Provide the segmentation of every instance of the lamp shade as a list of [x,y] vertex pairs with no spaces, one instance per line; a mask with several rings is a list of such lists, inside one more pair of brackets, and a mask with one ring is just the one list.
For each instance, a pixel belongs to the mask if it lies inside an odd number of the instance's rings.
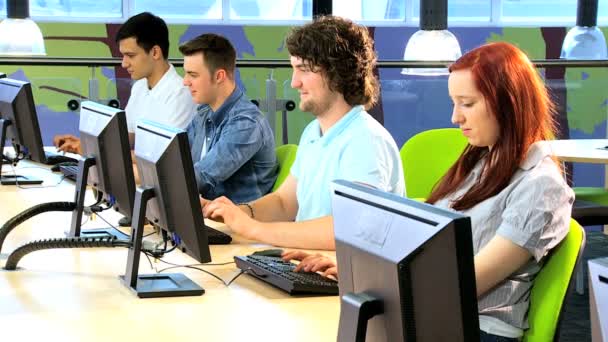
[[[406,45],[403,60],[428,61],[452,61],[458,59],[461,55],[461,50],[458,41],[454,35],[447,30],[447,0],[422,0],[420,4],[420,30],[413,34]],[[448,68],[403,68],[401,73],[411,75],[435,76],[448,74]]]
[[597,20],[598,0],[579,0],[577,6],[577,21],[576,26],[571,29],[567,34],[564,40],[560,57],[568,59],[608,59],[608,53],[606,40],[601,30],[596,26]]
[[[405,60],[432,61],[453,61],[457,59],[461,56],[461,50],[458,41],[454,35],[447,30],[419,30],[411,37],[406,46],[403,59]],[[448,68],[402,68],[402,74],[431,76],[448,75]]]
[[29,1],[15,0],[7,0],[7,18],[0,22],[0,55],[16,55],[20,56],[27,55],[46,55],[44,43],[42,34],[38,26],[29,18]]
[[574,26],[567,34],[564,40],[560,57],[568,59],[608,59],[608,52],[605,38],[601,30],[597,27],[588,27]]

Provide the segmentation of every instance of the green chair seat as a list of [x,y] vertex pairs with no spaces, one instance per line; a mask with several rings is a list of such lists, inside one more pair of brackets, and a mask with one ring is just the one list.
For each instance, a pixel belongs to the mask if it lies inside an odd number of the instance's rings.
[[608,206],[608,189],[600,187],[575,187],[573,188],[577,200],[582,200],[606,206]]
[[583,253],[585,242],[585,230],[572,218],[569,232],[561,243],[553,249],[547,260],[535,279],[531,292],[530,305],[528,315],[528,320],[530,328],[525,331],[523,341],[534,342],[556,341],[559,336],[559,326],[565,300],[568,294],[572,292],[572,287],[574,271]]
[[278,166],[278,171],[277,178],[274,185],[272,189],[273,192],[277,190],[290,173],[290,169],[296,157],[297,151],[298,146],[294,144],[285,144],[276,148],[276,155]]
[[452,128],[444,128],[442,129],[434,129],[422,132],[417,134],[408,140],[402,147],[400,152],[404,173],[407,197],[410,198],[428,198],[433,188],[448,170],[457,160],[467,145],[467,139],[463,135],[460,129]]

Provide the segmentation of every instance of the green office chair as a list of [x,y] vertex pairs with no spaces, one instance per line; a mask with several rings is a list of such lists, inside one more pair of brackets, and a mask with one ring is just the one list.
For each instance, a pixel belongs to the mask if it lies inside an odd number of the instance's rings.
[[454,128],[444,128],[442,129],[434,129],[422,132],[417,134],[408,140],[402,147],[400,151],[401,159],[404,171],[406,191],[408,198],[428,198],[433,188],[460,156],[467,145],[467,139],[463,135],[460,129]]
[[530,328],[524,332],[523,341],[536,342],[557,341],[559,336],[559,327],[565,300],[568,294],[572,292],[572,287],[574,271],[582,256],[585,244],[585,230],[572,218],[569,232],[561,243],[553,249],[547,261],[537,276],[532,287],[528,319]]
[[276,148],[276,155],[278,166],[278,173],[277,178],[274,185],[272,189],[273,192],[278,189],[290,172],[290,168],[295,160],[296,155],[298,146],[294,144],[285,144]]
[[608,190],[604,188],[600,187],[573,187],[575,194],[576,199],[595,203],[604,206],[608,206]]

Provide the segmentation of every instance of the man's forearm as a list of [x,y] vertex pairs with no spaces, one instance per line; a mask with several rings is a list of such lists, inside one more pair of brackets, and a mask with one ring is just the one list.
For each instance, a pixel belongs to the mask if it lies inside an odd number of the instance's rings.
[[333,220],[331,216],[326,216],[316,219],[298,222],[258,222],[252,232],[252,238],[261,242],[283,247],[309,249],[335,250],[335,243],[333,227]]
[[284,203],[278,193],[274,192],[250,203],[254,213],[254,218],[259,221],[266,222],[276,222],[285,221],[287,222],[295,220],[295,215],[291,211]]

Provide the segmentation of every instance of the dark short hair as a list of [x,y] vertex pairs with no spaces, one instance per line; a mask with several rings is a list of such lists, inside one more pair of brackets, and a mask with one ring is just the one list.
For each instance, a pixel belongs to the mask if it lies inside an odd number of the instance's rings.
[[366,28],[347,19],[331,16],[323,16],[308,24],[292,29],[286,41],[287,48],[291,56],[299,57],[315,72],[320,71],[324,72],[328,80],[329,88],[342,94],[349,105],[364,105],[368,107],[372,105],[377,101],[379,90],[378,81],[374,74],[377,56],[373,48],[373,41]]
[[236,64],[236,52],[230,41],[223,36],[211,33],[206,33],[182,44],[179,48],[180,52],[185,56],[191,56],[201,52],[205,62],[211,73],[213,73],[219,69],[225,69],[230,76],[232,76],[234,72]]
[[156,45],[159,46],[163,54],[164,59],[168,59],[169,47],[169,35],[167,26],[163,19],[148,12],[143,12],[131,17],[121,26],[116,35],[115,40],[118,44],[122,40],[130,38],[135,38],[138,45],[147,53]]

